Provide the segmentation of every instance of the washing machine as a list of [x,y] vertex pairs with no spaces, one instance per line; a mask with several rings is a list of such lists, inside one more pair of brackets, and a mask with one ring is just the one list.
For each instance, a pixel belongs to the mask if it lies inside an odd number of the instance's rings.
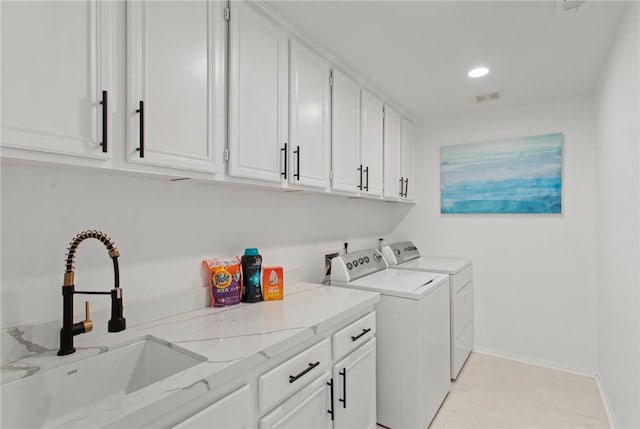
[[435,272],[449,275],[450,291],[450,309],[451,379],[455,380],[459,374],[473,348],[473,289],[471,261],[462,259],[421,256],[416,246],[410,241],[405,241],[382,247],[382,253],[390,269]]
[[332,259],[330,285],[334,286],[379,292],[382,297],[376,306],[377,330],[376,358],[377,362],[377,420],[380,425],[395,429],[423,429],[427,428],[451,388],[450,373],[449,283],[447,274],[389,269],[385,260],[377,250],[371,249],[346,254]]

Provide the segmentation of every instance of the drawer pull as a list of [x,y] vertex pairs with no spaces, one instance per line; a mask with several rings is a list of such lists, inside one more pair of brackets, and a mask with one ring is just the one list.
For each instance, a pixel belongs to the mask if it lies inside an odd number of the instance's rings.
[[369,168],[368,166],[365,168],[366,184],[364,187],[364,190],[368,192],[369,190]]
[[283,151],[284,153],[284,172],[281,172],[281,176],[283,176],[285,180],[289,177],[287,176],[288,170],[288,164],[287,166],[288,160],[287,162],[288,154],[288,146],[287,142],[284,142],[284,147],[280,149],[282,153]]
[[346,399],[347,395],[346,391],[347,383],[347,379],[346,368],[343,368],[343,370],[339,372],[339,375],[343,377],[343,398],[339,399],[340,400],[338,401],[343,403],[343,408],[347,409],[346,408]]
[[295,174],[294,172],[294,178],[299,181],[300,179],[300,146],[296,146],[296,150],[293,152],[296,157],[296,162],[297,170]]
[[331,420],[334,421],[334,394],[333,379],[332,379],[326,384],[330,386],[330,395],[331,393],[330,402],[331,409],[326,411],[331,415]]
[[135,150],[139,152],[139,158],[144,158],[145,154],[144,127],[145,122],[144,121],[144,103],[141,99],[139,102],[139,107],[135,112],[139,114],[139,147]]
[[102,90],[102,100],[100,103],[102,106],[102,141],[100,144],[102,147],[102,152],[107,154],[108,150],[108,94],[106,90]]
[[368,329],[363,329],[361,333],[359,335],[355,336],[351,336],[351,340],[355,342],[356,341],[360,338],[367,334],[367,333],[371,331],[371,328],[366,328]]
[[294,382],[321,364],[318,360],[317,362],[313,363],[309,363],[307,368],[298,374],[294,376],[289,375],[289,383],[293,383]]

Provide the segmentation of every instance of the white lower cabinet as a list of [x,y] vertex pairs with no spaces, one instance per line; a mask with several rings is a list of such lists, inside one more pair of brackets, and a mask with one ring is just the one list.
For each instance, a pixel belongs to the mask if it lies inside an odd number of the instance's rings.
[[246,412],[247,403],[250,403],[250,388],[247,384],[219,400],[213,404],[174,427],[174,429],[188,429],[221,428],[247,429],[251,428],[251,415]]
[[329,369],[331,364],[331,345],[329,339],[326,339],[301,352],[264,374],[258,378],[258,391],[260,411],[266,411],[300,389],[322,372]]
[[322,375],[301,390],[290,398],[282,403],[274,410],[261,419],[259,425],[260,429],[328,429],[332,428],[331,412],[330,379],[331,377],[329,371],[325,371]]
[[310,347],[267,372],[258,378],[258,393],[259,411],[268,413],[258,421],[260,429],[283,428],[297,429],[301,428],[368,429],[376,427],[376,319],[375,312],[371,312],[348,324],[336,328],[330,336]]
[[216,401],[192,415],[185,415],[179,410],[173,410],[170,418],[177,414],[177,421],[183,420],[173,429],[258,429],[376,429],[376,314],[372,309],[361,317],[325,330],[314,343],[299,343],[284,354],[272,358],[276,361],[246,370],[234,383],[238,388],[221,398],[213,392]]
[[375,349],[376,341],[374,337],[364,345],[333,366],[334,402],[334,428],[338,429],[371,428],[376,429],[376,356]]

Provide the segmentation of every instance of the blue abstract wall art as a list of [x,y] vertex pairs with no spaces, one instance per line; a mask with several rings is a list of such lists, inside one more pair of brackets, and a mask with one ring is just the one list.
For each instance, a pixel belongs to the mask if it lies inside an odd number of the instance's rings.
[[556,214],[562,212],[562,191],[563,137],[562,133],[557,133],[496,141],[448,146],[442,147],[440,154],[441,182],[441,213],[474,214],[486,214],[497,213]]

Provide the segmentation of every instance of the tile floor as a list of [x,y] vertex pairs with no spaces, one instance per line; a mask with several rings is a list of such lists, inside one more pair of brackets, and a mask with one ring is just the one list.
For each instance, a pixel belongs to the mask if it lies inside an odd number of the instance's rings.
[[610,428],[595,380],[591,378],[477,353],[473,353],[469,358],[457,381],[452,384],[452,389],[433,421],[429,429],[492,429],[496,428],[515,429],[563,429],[574,428],[593,429]]

